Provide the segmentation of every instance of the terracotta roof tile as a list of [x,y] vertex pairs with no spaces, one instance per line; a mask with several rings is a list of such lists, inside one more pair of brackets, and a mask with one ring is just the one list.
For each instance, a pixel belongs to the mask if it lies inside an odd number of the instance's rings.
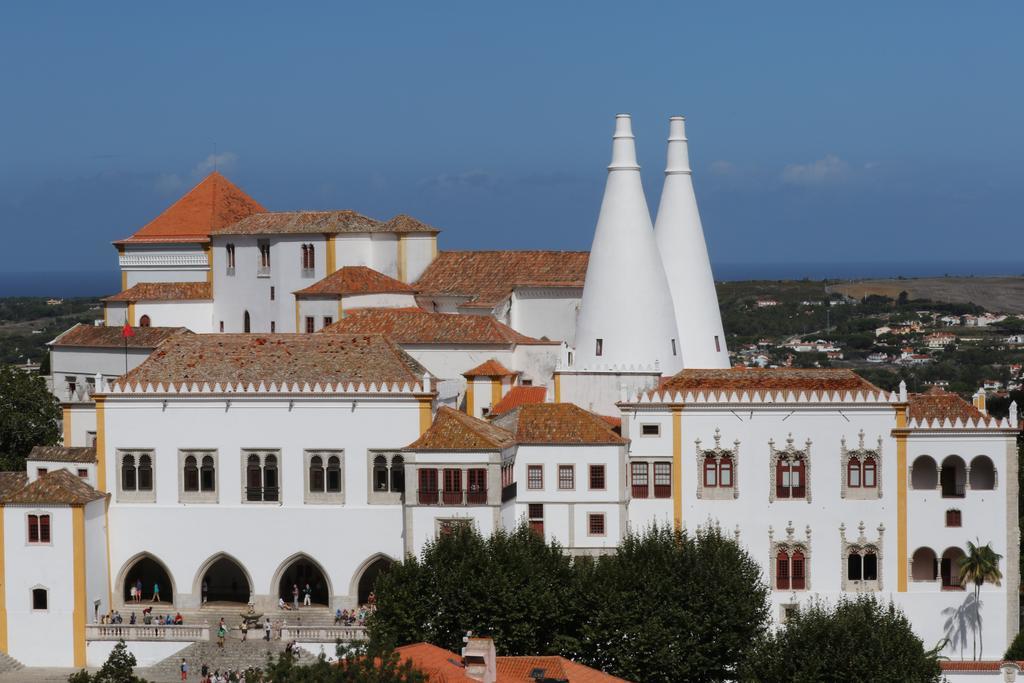
[[374,333],[385,334],[402,344],[493,344],[500,345],[523,344],[554,344],[558,342],[546,342],[523,335],[487,315],[450,314],[429,312],[414,308],[391,309],[377,308],[365,308],[347,312],[343,318],[322,330],[326,334],[336,333],[357,334]]
[[951,422],[955,422],[958,418],[964,422],[972,419],[976,424],[980,419],[988,423],[989,418],[977,408],[956,394],[945,392],[940,388],[936,387],[925,393],[909,394],[908,399],[908,413],[911,420],[931,422],[936,419],[941,422],[948,418]]
[[547,444],[582,445],[625,444],[626,440],[614,432],[611,426],[599,416],[570,403],[532,403],[521,405],[495,418],[492,423],[513,433],[518,444]]
[[[79,323],[63,333],[48,344],[53,347],[124,348],[126,339],[122,336],[122,326],[98,326]],[[180,335],[189,335],[193,334],[186,328],[180,327],[133,327],[134,336],[127,338],[127,347],[132,348],[155,348],[167,339]]]
[[365,266],[347,266],[341,268],[317,282],[294,293],[297,297],[308,296],[336,296],[360,294],[393,293],[413,293],[413,288],[409,285]]
[[466,377],[500,377],[517,376],[520,372],[510,370],[498,361],[492,358],[461,374]]
[[121,243],[146,242],[170,242],[207,241],[212,231],[230,224],[253,214],[266,211],[261,205],[215,170],[157,217]]
[[122,378],[124,382],[147,384],[193,382],[258,384],[264,382],[309,384],[386,382],[412,385],[423,380],[425,369],[390,340],[380,335],[262,334],[210,334],[175,337],[159,347],[141,364]]
[[498,450],[514,446],[514,441],[511,433],[492,424],[443,405],[437,412],[430,428],[406,448],[417,450],[457,450],[461,451],[482,450]]
[[607,683],[625,681],[625,680],[574,662],[559,656],[501,656],[496,658],[497,680],[501,683],[535,683],[536,677],[532,674],[538,669],[544,671],[544,678],[573,683]]
[[878,393],[880,389],[850,370],[840,369],[804,369],[774,368],[768,369],[735,367],[728,369],[715,370],[697,369],[685,369],[662,382],[660,390],[675,392],[720,390],[751,391],[779,390],[808,391],[857,391]]
[[527,251],[451,251],[440,253],[424,272],[416,284],[417,292],[427,296],[469,296],[469,300],[462,306],[492,308],[510,295],[515,286],[582,287],[589,257],[587,252]]
[[[962,661],[940,660],[939,664],[942,671],[963,671],[967,672],[972,671],[999,671],[1004,661],[981,660],[977,661]],[[1017,661],[1016,664],[1024,670],[1024,661]],[[995,683],[998,679],[994,677],[990,679]]]
[[450,651],[428,643],[417,643],[396,648],[401,661],[411,661],[415,668],[427,676],[428,683],[461,683],[475,680],[468,677],[461,662],[461,657]]
[[44,474],[31,483],[18,490],[5,495],[0,501],[5,504],[68,505],[83,505],[106,496],[66,469],[60,468]]
[[24,487],[28,480],[26,472],[0,472],[0,502],[3,502],[8,496]]
[[533,403],[544,403],[546,396],[546,388],[542,386],[513,386],[500,401],[491,407],[490,414],[493,417],[507,412],[521,405]]
[[270,212],[252,215],[235,223],[217,228],[211,232],[216,235],[257,234],[328,234],[351,233],[412,233],[416,232],[436,234],[437,230],[407,216],[397,216],[389,222],[381,222],[351,210],[334,210],[330,211],[306,211]]
[[95,447],[38,446],[34,446],[27,458],[29,460],[66,463],[70,462],[87,464],[97,462],[96,451]]
[[212,300],[212,285],[207,282],[145,282],[138,283],[120,293],[101,299],[108,302],[168,301],[201,300]]

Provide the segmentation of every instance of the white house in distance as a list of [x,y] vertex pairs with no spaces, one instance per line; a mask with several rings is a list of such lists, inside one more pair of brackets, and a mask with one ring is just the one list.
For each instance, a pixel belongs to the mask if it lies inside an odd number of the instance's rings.
[[[1002,584],[981,587],[980,620],[986,653],[1004,651],[1019,626],[1017,407],[1000,420],[988,413],[981,393],[970,403],[950,393],[907,394],[905,387],[877,387],[848,370],[729,369],[680,118],[671,120],[665,193],[653,230],[641,184],[629,118],[620,115],[592,251],[437,252],[437,229],[405,215],[381,222],[350,210],[270,212],[216,172],[118,246],[123,289],[105,300],[105,326],[77,326],[51,343],[54,386],[64,408],[64,444],[32,451],[25,472],[0,474],[0,650],[27,664],[78,666],[102,662],[117,636],[144,662],[155,662],[204,637],[201,626],[165,627],[157,642],[130,626],[113,633],[95,620],[110,609],[131,612],[130,588],[141,580],[145,603],[159,585],[161,599],[199,625],[222,609],[273,612],[295,583],[310,583],[313,603],[298,612],[311,648],[362,632],[331,630],[333,610],[364,603],[380,570],[454,526],[471,524],[486,535],[524,523],[576,556],[612,552],[625,534],[656,522],[694,529],[711,525],[732,536],[761,564],[777,622],[812,599],[871,593],[899,604],[927,646],[950,637],[943,654],[955,659],[979,622],[946,618],[974,607],[958,573],[969,540],[989,544],[1001,556]],[[135,331],[125,347],[124,322]]]

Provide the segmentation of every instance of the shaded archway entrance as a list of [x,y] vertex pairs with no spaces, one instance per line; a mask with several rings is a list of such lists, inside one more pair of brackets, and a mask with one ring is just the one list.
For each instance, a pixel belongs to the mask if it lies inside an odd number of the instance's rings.
[[380,557],[366,566],[361,575],[358,583],[357,592],[357,596],[358,604],[362,605],[367,603],[369,598],[370,593],[374,590],[374,585],[378,576],[383,573],[389,570],[393,563],[393,561],[384,557]]
[[238,563],[227,557],[221,556],[208,566],[202,577],[200,586],[203,602],[221,602],[248,603],[251,593],[251,588],[245,572]]
[[129,565],[128,569],[123,573],[122,598],[125,604],[132,604],[132,588],[141,586],[141,595],[137,602],[152,602],[155,588],[159,586],[160,602],[172,603],[174,598],[174,589],[169,574],[162,564],[151,556],[143,555]]
[[300,605],[304,603],[305,587],[309,585],[311,596],[311,602],[313,606],[330,606],[330,586],[320,566],[305,555],[300,555],[288,562],[280,575],[277,586],[278,596],[291,604],[293,600],[293,587],[298,587]]

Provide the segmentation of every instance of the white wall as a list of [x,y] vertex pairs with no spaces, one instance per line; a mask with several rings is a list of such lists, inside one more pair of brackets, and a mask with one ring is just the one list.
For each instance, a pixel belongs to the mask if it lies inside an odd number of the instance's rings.
[[437,251],[436,242],[436,235],[420,234],[406,234],[403,238],[406,262],[406,282],[416,282],[436,256]]
[[518,332],[537,338],[546,337],[551,340],[564,341],[571,346],[575,343],[575,326],[582,289],[556,288],[545,289],[539,288],[516,288],[512,295],[509,316],[509,325]]
[[380,293],[376,294],[349,295],[344,297],[343,306],[345,311],[361,308],[415,308],[417,305],[414,294],[392,293]]
[[207,257],[202,244],[137,244],[124,246],[124,253],[119,255],[119,263],[121,270],[127,273],[127,286],[131,287],[140,282],[197,282],[205,281],[208,268]]
[[196,333],[208,333],[216,331],[213,321],[214,309],[213,302],[208,300],[198,300],[196,301],[148,301],[138,302],[135,306],[135,324],[138,325],[143,315],[149,315],[151,327],[185,327]]
[[96,472],[97,467],[95,463],[77,463],[69,462],[65,463],[49,461],[44,461],[28,459],[26,462],[26,468],[29,484],[38,478],[38,469],[41,468],[51,472],[61,469],[65,469],[77,476],[77,471],[80,469],[87,469],[88,475],[82,479],[95,488],[97,483]]
[[152,349],[133,347],[127,349],[111,347],[107,348],[87,347],[53,346],[50,351],[52,386],[53,393],[60,400],[88,400],[85,395],[71,397],[67,391],[68,377],[75,377],[77,387],[86,387],[88,379],[93,378],[98,373],[108,380],[118,377],[126,372],[125,368],[133,369],[143,362],[150,354]]
[[110,611],[110,591],[107,559],[106,514],[105,516],[106,502],[103,498],[86,505],[84,510],[85,526],[85,549],[87,622],[93,623],[95,614],[104,614]]
[[588,410],[605,415],[615,415],[619,411],[615,404],[622,399],[622,389],[625,388],[627,396],[636,396],[639,392],[656,388],[661,374],[655,371],[645,372],[573,372],[571,367],[560,372],[559,383],[559,393],[560,401],[574,403]]

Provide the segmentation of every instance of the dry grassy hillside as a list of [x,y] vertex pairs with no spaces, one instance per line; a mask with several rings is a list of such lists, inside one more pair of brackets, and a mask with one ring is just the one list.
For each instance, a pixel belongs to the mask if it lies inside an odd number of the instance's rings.
[[857,281],[831,285],[828,289],[859,299],[871,294],[881,295],[896,298],[901,291],[906,291],[911,299],[926,299],[939,302],[962,303],[971,303],[981,306],[990,311],[1019,314],[1024,313],[1024,277],[944,277],[943,278],[887,279]]

